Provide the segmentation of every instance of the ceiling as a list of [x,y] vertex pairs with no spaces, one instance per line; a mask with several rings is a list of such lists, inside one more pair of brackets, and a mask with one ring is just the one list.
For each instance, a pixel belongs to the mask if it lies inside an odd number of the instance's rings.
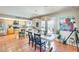
[[63,6],[0,6],[0,14],[10,15],[15,16],[24,17],[28,18],[37,16],[42,15],[53,13],[57,12],[66,8],[70,8],[69,7]]

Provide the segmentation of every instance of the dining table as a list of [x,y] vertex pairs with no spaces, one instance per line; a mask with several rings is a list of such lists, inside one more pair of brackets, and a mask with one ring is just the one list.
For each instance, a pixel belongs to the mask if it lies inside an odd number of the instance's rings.
[[33,32],[32,33],[34,37],[34,33],[39,34],[41,34],[41,39],[42,39],[47,41],[46,46],[46,50],[44,51],[48,51],[52,48],[54,47],[51,45],[52,41],[54,41],[57,37],[58,35],[54,33],[53,33],[50,35],[45,35],[37,32],[31,31],[29,32]]

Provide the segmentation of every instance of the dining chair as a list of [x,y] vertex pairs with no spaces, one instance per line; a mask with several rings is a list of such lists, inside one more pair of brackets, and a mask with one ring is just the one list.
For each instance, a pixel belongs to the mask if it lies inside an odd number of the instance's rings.
[[33,37],[32,32],[28,32],[29,40],[29,46],[31,41],[32,43],[32,48],[35,41]]
[[35,49],[36,51],[36,46],[39,45],[40,47],[40,53],[41,51],[43,46],[46,50],[46,40],[42,39],[41,40],[41,35],[39,34],[34,33],[35,45]]
[[25,37],[25,31],[23,30],[22,29],[19,33],[19,39],[24,39]]
[[73,38],[71,36],[69,41],[70,45],[73,45],[74,46],[76,42],[77,41]]

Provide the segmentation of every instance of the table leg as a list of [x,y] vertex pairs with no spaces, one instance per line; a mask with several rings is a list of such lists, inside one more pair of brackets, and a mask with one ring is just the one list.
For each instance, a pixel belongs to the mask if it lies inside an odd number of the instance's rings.
[[48,52],[50,49],[50,44],[51,46],[50,40],[47,40],[47,44],[46,51]]
[[50,47],[51,44],[49,39],[48,44],[48,49],[49,51]]

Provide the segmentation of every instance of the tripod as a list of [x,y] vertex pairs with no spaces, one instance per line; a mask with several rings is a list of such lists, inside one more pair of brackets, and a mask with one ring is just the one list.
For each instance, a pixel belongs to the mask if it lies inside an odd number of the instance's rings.
[[76,28],[70,33],[70,34],[64,42],[63,40],[63,44],[66,44],[67,41],[73,33],[74,31],[76,41],[77,51],[79,51],[78,48],[79,39],[78,38],[78,32]]

